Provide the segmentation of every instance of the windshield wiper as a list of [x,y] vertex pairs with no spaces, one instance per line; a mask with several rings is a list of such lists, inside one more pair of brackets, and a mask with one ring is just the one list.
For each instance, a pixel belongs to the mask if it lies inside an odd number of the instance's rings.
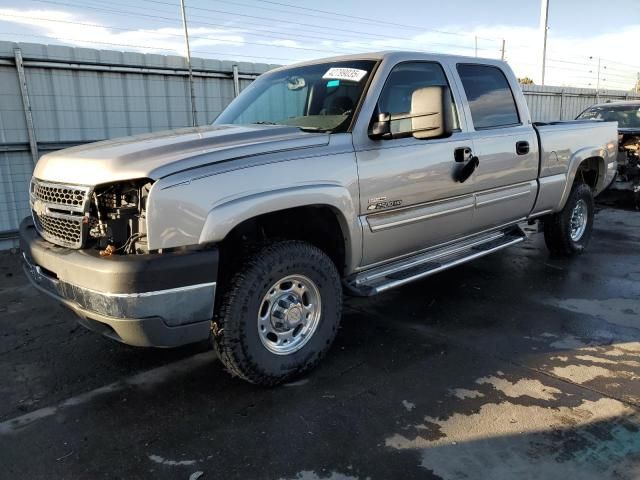
[[258,122],[254,122],[251,124],[266,125],[282,125],[275,122],[265,121],[256,121]]

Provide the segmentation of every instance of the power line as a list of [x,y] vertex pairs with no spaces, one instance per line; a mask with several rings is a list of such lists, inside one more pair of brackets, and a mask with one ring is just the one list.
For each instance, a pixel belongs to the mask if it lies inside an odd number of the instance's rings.
[[[7,32],[0,31],[0,35],[6,35],[28,37],[51,39],[62,41],[101,45],[106,45],[139,49],[152,50],[167,52],[176,53],[176,50],[169,48],[142,46],[142,45],[117,43],[111,42],[105,42],[93,40],[78,39],[74,39],[59,37],[52,37],[44,35]],[[254,55],[248,55],[233,53],[197,50],[191,50],[195,53],[231,56],[271,60],[276,60],[295,61],[297,59]],[[68,61],[68,57],[59,57]]]
[[[417,26],[378,20],[378,19],[333,12],[307,7],[303,7],[286,3],[269,0],[256,0],[260,2],[277,5],[284,6],[301,10],[323,13],[345,18],[369,22],[386,25],[390,25],[402,28],[409,28],[419,30],[425,30],[424,27]],[[474,37],[474,34],[463,33],[432,29],[426,29],[426,30],[449,35],[468,36]],[[480,39],[495,41],[500,41],[503,39],[497,39],[477,36]],[[228,0],[220,0],[226,3],[235,3]],[[148,2],[152,0],[144,0]]]
[[[242,43],[260,46],[277,47],[326,53],[345,54],[352,53],[356,50],[365,51],[370,50],[365,46],[359,46],[357,43],[349,48],[342,47],[335,47],[319,49],[297,46],[277,44],[266,42],[254,42],[243,40]],[[124,13],[135,16],[153,18],[173,22],[172,18],[108,8],[96,7],[85,5],[85,8],[112,13]],[[124,28],[111,26],[42,18],[32,17],[29,18],[45,21],[75,24],[96,27],[111,28],[121,30],[128,30]],[[199,35],[192,35],[192,38],[217,41],[222,42],[235,43],[227,38]],[[436,43],[432,43],[429,45],[466,50],[472,49],[475,47],[454,44]],[[207,22],[192,21],[189,23],[223,28],[227,28],[226,25]],[[38,2],[69,6],[74,6],[76,5],[50,0],[33,0]],[[272,39],[271,35],[267,35],[253,32],[247,32],[245,34],[264,37]],[[327,40],[335,40],[327,37],[302,36],[288,34],[306,39],[310,37]],[[479,50],[488,51],[495,50],[491,48],[480,47]],[[390,47],[395,45],[387,44],[380,44],[381,48]],[[265,30],[261,31],[268,32],[277,35],[281,32]],[[8,14],[5,16],[23,18],[19,16],[13,16]],[[399,39],[389,39],[390,43]],[[282,40],[291,40],[284,37]],[[336,50],[333,48],[338,48],[341,50]],[[110,2],[117,4],[117,2]]]
[[[366,21],[369,26],[374,23],[402,28],[408,28],[425,32],[430,32],[441,33],[447,35],[454,35],[466,37],[472,37],[475,35],[467,33],[451,32],[443,30],[428,29],[423,27],[419,27],[415,25],[408,25],[400,23],[395,23],[384,20],[380,20],[343,14],[321,10],[282,3],[274,2],[265,2],[303,10],[324,13],[340,17],[344,17],[357,20]],[[190,6],[189,9],[215,13],[230,13],[235,15],[246,16],[235,12],[227,12],[204,7],[196,7]],[[244,3],[235,2],[230,0],[220,0],[224,3],[246,7],[255,8],[255,5],[248,5]],[[141,0],[144,2],[166,5],[172,5],[171,3],[160,0]],[[276,12],[290,13],[285,10],[265,8],[266,7],[256,7]],[[353,23],[363,23],[350,20],[340,20],[340,18],[331,18],[334,22],[336,20]],[[485,40],[502,41],[502,39],[479,37]],[[262,18],[260,17],[252,17],[255,18]],[[325,17],[317,17],[320,18],[327,18]]]

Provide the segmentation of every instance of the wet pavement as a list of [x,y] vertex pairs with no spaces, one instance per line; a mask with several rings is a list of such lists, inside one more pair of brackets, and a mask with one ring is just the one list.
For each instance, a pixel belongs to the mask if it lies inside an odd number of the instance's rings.
[[602,207],[596,218],[594,235],[588,254],[575,259],[551,258],[539,233],[521,245],[371,299],[347,298],[343,324],[330,354],[316,370],[292,384],[267,390],[228,377],[205,343],[176,350],[135,349],[107,340],[76,325],[72,314],[28,286],[19,268],[19,254],[0,254],[0,478],[321,479],[568,479],[640,479],[640,212]]

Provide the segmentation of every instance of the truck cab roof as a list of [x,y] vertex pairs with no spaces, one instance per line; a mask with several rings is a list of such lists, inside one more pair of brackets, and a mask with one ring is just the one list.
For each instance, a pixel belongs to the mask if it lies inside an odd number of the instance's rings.
[[406,51],[394,51],[383,51],[364,53],[345,55],[328,57],[295,63],[280,67],[274,71],[276,71],[300,66],[343,61],[367,60],[388,61],[392,63],[398,63],[408,61],[438,61],[452,63],[475,63],[489,65],[494,65],[504,67],[508,67],[507,63],[501,60],[486,58],[424,52]]

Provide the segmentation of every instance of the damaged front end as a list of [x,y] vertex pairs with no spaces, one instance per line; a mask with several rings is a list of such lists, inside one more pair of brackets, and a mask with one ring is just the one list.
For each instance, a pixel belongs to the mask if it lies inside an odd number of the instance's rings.
[[136,346],[174,347],[208,338],[217,282],[218,250],[214,248],[150,251],[147,242],[147,207],[152,180],[143,179],[103,184],[94,187],[48,182],[33,178],[30,190],[31,218],[25,218],[20,225],[20,243],[23,254],[25,273],[36,288],[54,298],[77,314],[82,325],[113,339]]
[[619,150],[617,159],[618,163],[618,175],[616,180],[612,186],[613,189],[631,191],[634,193],[636,208],[640,208],[640,129],[619,129]]
[[30,202],[34,224],[39,234],[46,240],[56,245],[74,249],[96,249],[104,256],[148,253],[146,238],[146,203],[152,183],[149,179],[134,180],[92,187],[45,182],[34,178],[30,190]]

